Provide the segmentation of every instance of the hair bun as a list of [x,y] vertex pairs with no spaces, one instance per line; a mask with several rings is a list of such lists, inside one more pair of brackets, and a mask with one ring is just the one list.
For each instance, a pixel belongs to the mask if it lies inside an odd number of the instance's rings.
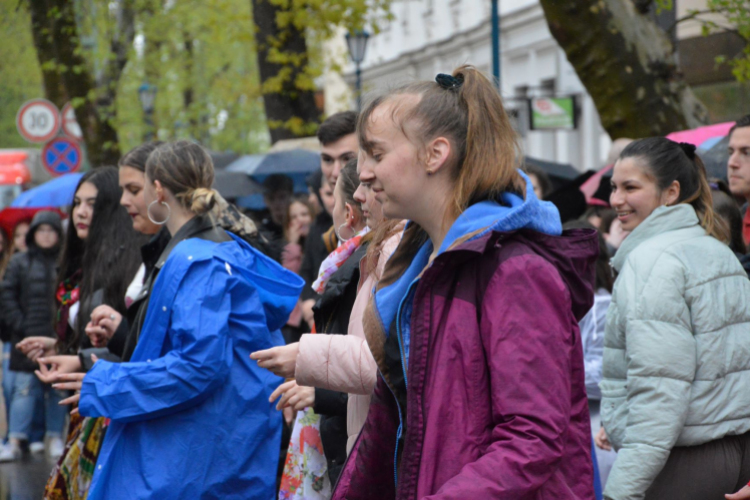
[[191,211],[199,215],[209,212],[213,207],[216,201],[216,191],[213,189],[201,187],[193,190],[191,194],[191,203],[190,207]]
[[690,143],[682,142],[680,142],[679,145],[689,159],[694,160],[696,156],[696,146]]

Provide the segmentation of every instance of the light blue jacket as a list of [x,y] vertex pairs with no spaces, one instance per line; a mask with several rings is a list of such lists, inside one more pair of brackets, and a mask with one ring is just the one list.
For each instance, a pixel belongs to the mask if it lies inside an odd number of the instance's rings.
[[293,308],[304,282],[233,235],[233,241],[218,243],[195,238],[182,241],[175,247],[157,277],[139,342],[130,363],[97,362],[84,379],[79,408],[81,415],[112,418],[97,464],[88,499],[92,500],[181,499],[274,499],[282,419],[267,398],[282,380],[248,358],[251,352],[284,344],[279,330]]
[[664,466],[674,446],[696,446],[730,435],[738,435],[750,431],[750,281],[733,252],[724,244],[705,233],[693,208],[685,203],[676,206],[658,208],[626,238],[612,261],[618,273],[608,314],[604,348],[601,418],[609,439],[619,453],[606,485],[605,498],[620,500],[641,499]]

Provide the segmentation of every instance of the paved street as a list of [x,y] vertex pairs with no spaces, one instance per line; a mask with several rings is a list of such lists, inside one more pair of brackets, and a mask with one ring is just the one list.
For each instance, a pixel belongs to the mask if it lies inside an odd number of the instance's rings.
[[45,484],[54,463],[42,455],[33,455],[26,453],[23,459],[17,462],[0,464],[0,500],[41,500]]

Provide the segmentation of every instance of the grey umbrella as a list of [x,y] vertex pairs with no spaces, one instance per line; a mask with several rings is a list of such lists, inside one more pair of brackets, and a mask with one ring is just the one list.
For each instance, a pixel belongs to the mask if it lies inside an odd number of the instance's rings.
[[213,188],[217,190],[225,199],[235,199],[244,196],[260,193],[262,193],[262,187],[247,175],[240,172],[231,172],[223,170],[215,171],[215,176]]
[[727,180],[727,166],[729,158],[728,147],[730,137],[726,136],[716,143],[706,151],[698,150],[698,154],[703,161],[706,167],[707,174],[710,179],[712,177]]

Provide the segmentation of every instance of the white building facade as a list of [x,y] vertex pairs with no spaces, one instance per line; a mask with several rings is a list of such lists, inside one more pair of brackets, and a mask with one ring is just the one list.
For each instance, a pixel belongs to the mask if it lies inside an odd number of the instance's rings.
[[[570,164],[581,171],[603,168],[611,143],[609,136],[603,129],[593,102],[561,49],[549,31],[543,10],[537,0],[500,0],[501,50],[501,87],[506,106],[514,116],[526,155],[546,160]],[[362,68],[363,93],[378,92],[401,83],[414,80],[431,80],[439,73],[448,73],[461,64],[470,63],[490,76],[492,69],[490,0],[394,0],[392,7],[394,18],[379,34],[371,36]],[[521,96],[576,96],[577,123],[574,130],[529,131],[528,102]],[[325,80],[326,113],[354,107],[354,98],[346,90],[340,77],[329,73]],[[694,22],[678,24],[677,34],[680,40],[692,37],[700,38],[700,25]],[[678,0],[676,15],[679,19],[691,10],[705,7],[706,0]],[[342,36],[329,42],[326,52],[346,58],[346,48]],[[354,68],[349,64],[343,78],[350,88],[354,88]],[[702,67],[700,73],[712,72],[714,68]],[[712,99],[708,93],[703,99]]]
[[[582,171],[602,168],[611,142],[602,128],[594,105],[564,54],[550,33],[542,9],[537,0],[500,0],[501,32],[501,84],[506,106],[515,116],[525,154],[536,158],[570,164]],[[392,5],[393,20],[377,35],[371,36],[362,68],[363,93],[379,92],[404,82],[416,80],[433,80],[438,73],[448,73],[461,64],[471,64],[488,75],[492,74],[492,63],[490,11],[490,0],[396,0]],[[529,131],[527,101],[519,97],[525,97],[547,95],[576,96],[577,126],[575,130]],[[342,101],[335,85],[326,88],[327,113],[340,110]],[[349,65],[345,78],[350,85],[354,84],[353,66]]]

